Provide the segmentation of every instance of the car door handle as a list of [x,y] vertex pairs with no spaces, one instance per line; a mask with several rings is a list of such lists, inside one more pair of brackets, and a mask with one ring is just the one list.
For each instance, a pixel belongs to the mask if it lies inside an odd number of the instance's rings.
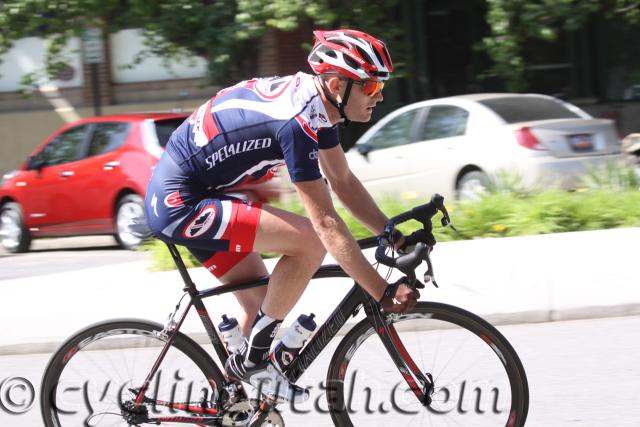
[[112,161],[104,164],[103,167],[104,170],[111,170],[115,168],[116,167],[120,166],[120,162],[118,161]]
[[59,173],[59,176],[64,177],[71,177],[75,175],[75,172],[73,171],[64,171]]

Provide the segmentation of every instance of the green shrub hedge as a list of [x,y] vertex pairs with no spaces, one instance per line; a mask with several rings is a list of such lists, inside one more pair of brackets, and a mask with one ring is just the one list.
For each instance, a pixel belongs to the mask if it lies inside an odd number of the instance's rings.
[[[461,203],[448,202],[447,206],[457,233],[450,229],[441,227],[438,220],[434,218],[434,233],[438,241],[444,241],[492,237],[519,236],[526,235],[640,226],[640,191],[633,188],[615,188],[601,183],[590,188],[574,192],[551,190],[530,194],[514,192],[498,192],[489,194],[477,201]],[[158,241],[154,241],[143,248],[153,252],[153,269],[164,270],[174,268],[173,262],[164,244]],[[394,216],[423,202],[384,200],[379,205],[388,216]],[[343,208],[339,207],[338,211],[356,238],[363,238],[369,236],[370,232],[358,222]],[[284,209],[303,214],[304,210],[300,203],[290,202],[278,206]],[[187,251],[180,248],[186,263],[189,267],[200,265]],[[400,226],[401,231],[407,233],[415,229],[420,224],[408,222]]]

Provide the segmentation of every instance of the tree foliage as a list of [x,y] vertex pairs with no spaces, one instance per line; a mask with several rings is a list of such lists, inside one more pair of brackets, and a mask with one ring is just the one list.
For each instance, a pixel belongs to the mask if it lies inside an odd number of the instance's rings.
[[[294,30],[304,23],[310,23],[316,28],[355,27],[384,38],[393,53],[394,64],[401,75],[412,67],[413,55],[400,10],[408,7],[404,0],[352,0],[348,2],[332,0],[15,0],[0,3],[0,60],[15,40],[30,36],[44,37],[49,41],[45,57],[45,74],[52,79],[66,64],[63,47],[70,37],[79,36],[84,27],[101,27],[105,35],[126,28],[143,28],[146,49],[138,55],[134,63],[152,54],[168,59],[187,59],[199,54],[208,61],[212,83],[223,84],[251,74],[255,66],[255,43],[271,28],[287,31]],[[524,90],[526,65],[523,49],[524,42],[531,39],[554,41],[560,31],[572,31],[583,25],[595,13],[604,13],[608,16],[622,16],[631,24],[640,24],[640,0],[486,0],[490,35],[484,38],[482,45],[493,62],[491,73],[505,82],[510,90]],[[34,80],[33,74],[26,77],[25,82]]]
[[[398,20],[388,18],[396,13],[398,0],[379,0],[374,8],[368,0],[353,0],[349,3],[332,0],[83,0],[21,0],[0,3],[0,57],[10,49],[14,41],[23,37],[36,36],[46,38],[49,43],[45,57],[46,75],[51,79],[65,65],[65,58],[60,52],[70,37],[79,36],[84,27],[101,27],[104,34],[127,28],[140,28],[144,30],[145,50],[136,57],[134,63],[140,62],[148,55],[158,55],[164,58],[183,59],[198,55],[208,60],[211,80],[215,83],[227,83],[250,73],[254,62],[256,41],[270,28],[288,31],[298,28],[301,23],[308,22],[319,28],[351,26],[378,34],[390,43],[403,38]],[[402,65],[402,46],[398,46],[398,62]],[[313,40],[309,34],[309,45]]]
[[483,40],[483,47],[493,62],[492,73],[505,81],[509,90],[520,91],[528,89],[524,76],[526,67],[524,49],[525,41],[533,39],[551,41],[556,39],[560,31],[573,31],[581,27],[596,13],[602,13],[609,18],[619,16],[631,24],[640,23],[640,0],[488,0],[487,20],[492,33]]

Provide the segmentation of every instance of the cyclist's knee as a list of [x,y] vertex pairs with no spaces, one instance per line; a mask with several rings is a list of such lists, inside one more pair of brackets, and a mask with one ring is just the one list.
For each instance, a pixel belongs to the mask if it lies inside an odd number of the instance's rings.
[[326,254],[326,250],[320,239],[313,228],[311,234],[308,239],[304,243],[305,248],[308,254],[307,256],[317,264],[320,264],[324,258]]
[[310,255],[309,255],[314,262],[319,265],[325,257],[327,252],[324,246],[318,236],[314,233],[315,238],[310,240],[309,245],[309,249]]
[[326,250],[310,221],[309,221],[300,236],[296,240],[297,251],[296,255],[305,257],[309,261],[313,261],[319,264],[326,255]]

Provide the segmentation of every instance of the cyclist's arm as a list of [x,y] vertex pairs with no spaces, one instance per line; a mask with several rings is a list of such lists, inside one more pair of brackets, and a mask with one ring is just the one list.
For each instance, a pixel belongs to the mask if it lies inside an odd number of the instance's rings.
[[380,300],[387,286],[386,281],[377,273],[364,256],[356,241],[351,234],[344,222],[337,213],[333,205],[328,188],[322,179],[318,180],[297,182],[294,185],[307,212],[316,232],[327,250],[351,278],[358,282],[375,300]]
[[375,234],[380,234],[384,229],[385,224],[388,219],[385,215],[379,208],[369,193],[365,188],[360,181],[352,172],[349,167],[342,148],[339,145],[330,149],[321,150],[319,155],[320,163],[325,174],[333,191],[343,204],[352,214],[356,218],[361,222]]

